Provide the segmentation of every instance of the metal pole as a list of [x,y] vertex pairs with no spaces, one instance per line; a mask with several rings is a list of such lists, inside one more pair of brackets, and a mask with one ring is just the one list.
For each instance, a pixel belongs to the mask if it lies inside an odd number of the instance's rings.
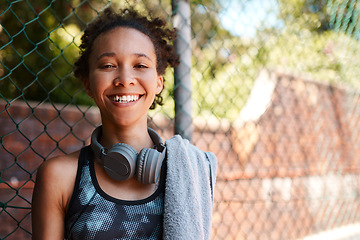
[[189,0],[172,0],[173,20],[174,27],[177,28],[177,38],[174,42],[175,49],[180,59],[180,63],[174,70],[174,87],[175,109],[175,134],[179,134],[190,141],[192,140],[193,129],[192,120],[191,79],[191,19],[190,4]]

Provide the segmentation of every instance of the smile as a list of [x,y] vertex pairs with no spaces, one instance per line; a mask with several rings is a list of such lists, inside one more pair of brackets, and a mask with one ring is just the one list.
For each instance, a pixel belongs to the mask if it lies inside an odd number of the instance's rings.
[[110,97],[108,98],[112,101],[120,103],[127,103],[137,101],[140,97],[140,95],[121,95],[123,96],[115,95],[108,96]]

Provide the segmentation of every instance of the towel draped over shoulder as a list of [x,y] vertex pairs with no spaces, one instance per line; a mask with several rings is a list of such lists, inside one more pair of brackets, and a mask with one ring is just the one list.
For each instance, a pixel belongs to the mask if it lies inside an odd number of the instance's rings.
[[213,193],[214,189],[217,164],[215,155],[210,152],[205,152],[191,144],[186,139],[182,139],[178,134],[165,142],[167,147],[167,173],[165,189],[164,210],[164,234],[164,239],[179,240],[189,239],[199,240],[203,239],[205,240],[210,239],[211,231],[211,226],[213,199]]

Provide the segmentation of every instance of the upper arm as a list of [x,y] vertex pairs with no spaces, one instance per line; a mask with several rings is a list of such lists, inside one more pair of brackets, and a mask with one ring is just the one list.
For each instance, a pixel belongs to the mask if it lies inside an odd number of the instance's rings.
[[34,240],[45,239],[64,239],[64,227],[65,215],[68,203],[71,197],[75,181],[76,173],[76,165],[74,170],[74,164],[69,164],[69,161],[64,161],[66,157],[65,156],[53,159],[47,161],[42,164],[38,171],[32,199],[32,224],[33,238]]

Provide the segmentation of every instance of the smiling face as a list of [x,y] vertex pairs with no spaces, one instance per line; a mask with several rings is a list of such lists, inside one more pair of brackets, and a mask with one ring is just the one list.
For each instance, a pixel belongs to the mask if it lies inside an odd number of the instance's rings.
[[163,87],[163,80],[162,76],[158,75],[156,68],[156,58],[155,49],[153,44],[149,37],[137,30],[130,28],[118,27],[98,36],[94,42],[89,60],[89,76],[84,81],[86,90],[89,96],[93,98],[100,110],[103,124],[114,124],[120,126],[130,126],[133,124],[146,124],[147,120],[147,112],[154,100],[156,94],[160,93]]

